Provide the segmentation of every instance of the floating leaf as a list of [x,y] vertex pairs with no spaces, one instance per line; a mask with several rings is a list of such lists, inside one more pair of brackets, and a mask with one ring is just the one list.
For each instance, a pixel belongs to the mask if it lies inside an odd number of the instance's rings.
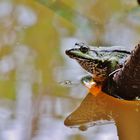
[[96,125],[96,122],[100,122],[100,124],[101,124],[107,121],[111,121],[110,123],[114,120],[117,127],[119,138],[122,140],[126,139],[129,140],[138,140],[140,137],[140,132],[139,134],[140,126],[140,101],[133,101],[121,100],[108,95],[102,92],[96,96],[91,95],[93,94],[88,94],[82,102],[80,106],[66,118],[65,122],[64,122],[66,126],[73,127],[80,127],[85,125],[86,126],[91,126]]

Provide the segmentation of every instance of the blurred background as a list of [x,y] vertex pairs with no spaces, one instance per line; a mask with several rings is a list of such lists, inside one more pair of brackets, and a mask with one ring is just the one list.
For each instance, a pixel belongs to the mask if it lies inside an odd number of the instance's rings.
[[137,0],[132,0],[79,0],[4,0],[0,0],[0,140],[93,140],[118,140],[115,124],[111,124],[91,127],[87,131],[82,132],[75,128],[71,129],[64,126],[63,122],[66,116],[75,109],[86,95],[87,91],[79,82],[81,77],[87,73],[74,61],[69,58],[65,55],[65,50],[69,48],[73,48],[76,42],[84,42],[90,45],[99,46],[110,46],[115,45],[124,46],[128,49],[132,49],[139,41],[140,31],[140,8]]

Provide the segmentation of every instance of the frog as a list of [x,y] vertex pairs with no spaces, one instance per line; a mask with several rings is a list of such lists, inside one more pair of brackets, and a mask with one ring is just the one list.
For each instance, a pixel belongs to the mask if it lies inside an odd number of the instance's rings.
[[[105,47],[99,46],[100,47],[94,46],[88,46],[87,44],[83,43],[75,43],[75,47],[67,50],[65,51],[66,55],[75,60],[79,63],[81,67],[89,73],[92,77],[92,81],[90,85],[90,86],[92,86],[87,88],[92,88],[92,92],[94,96],[97,96],[100,92],[102,89],[105,81],[111,77],[113,77],[117,71],[121,70],[121,69],[129,56],[130,56],[131,52],[132,51],[127,51],[127,50],[122,48],[122,46],[103,46]],[[84,78],[82,78],[82,81],[84,81]],[[86,77],[85,78],[86,80]]]

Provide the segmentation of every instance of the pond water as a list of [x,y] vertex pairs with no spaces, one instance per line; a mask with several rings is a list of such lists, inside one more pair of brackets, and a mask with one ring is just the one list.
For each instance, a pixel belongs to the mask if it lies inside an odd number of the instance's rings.
[[87,90],[80,82],[81,77],[87,74],[77,63],[69,58],[65,54],[65,50],[74,47],[75,42],[84,42],[90,45],[98,46],[105,45],[111,46],[115,45],[124,46],[128,49],[132,49],[139,41],[140,29],[140,19],[139,15],[140,9],[136,1],[126,0],[111,1],[113,0],[91,0],[87,1],[81,0],[73,1],[75,0],[51,0],[32,0],[28,1],[24,0],[0,0],[0,139],[3,140],[71,140],[118,140],[116,126],[112,124],[90,127],[87,131],[82,132],[75,128],[71,129],[65,126],[64,123],[66,116],[76,108],[87,94]]

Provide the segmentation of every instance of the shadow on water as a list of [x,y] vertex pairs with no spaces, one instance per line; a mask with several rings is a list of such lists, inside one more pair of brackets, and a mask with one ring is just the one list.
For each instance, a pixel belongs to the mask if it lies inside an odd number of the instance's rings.
[[[0,82],[0,140],[59,140],[90,140],[94,138],[96,140],[117,140],[117,132],[114,124],[110,124],[101,126],[96,126],[89,129],[85,132],[82,132],[77,129],[71,129],[64,126],[64,118],[75,108],[79,105],[81,101],[86,95],[87,90],[79,82],[81,77],[87,74],[77,63],[69,59],[64,53],[66,49],[74,47],[75,42],[87,42],[88,44],[99,45],[122,45],[130,48],[139,41],[140,24],[140,20],[138,17],[139,7],[137,7],[137,3],[126,0],[115,2],[107,0],[107,4],[104,4],[102,0],[95,1],[91,0],[88,3],[84,1],[68,1],[62,0],[61,3],[57,2],[51,2],[51,5],[47,5],[47,0],[26,1],[10,0],[5,1],[1,0],[0,3]],[[64,87],[66,83],[69,87]]]

